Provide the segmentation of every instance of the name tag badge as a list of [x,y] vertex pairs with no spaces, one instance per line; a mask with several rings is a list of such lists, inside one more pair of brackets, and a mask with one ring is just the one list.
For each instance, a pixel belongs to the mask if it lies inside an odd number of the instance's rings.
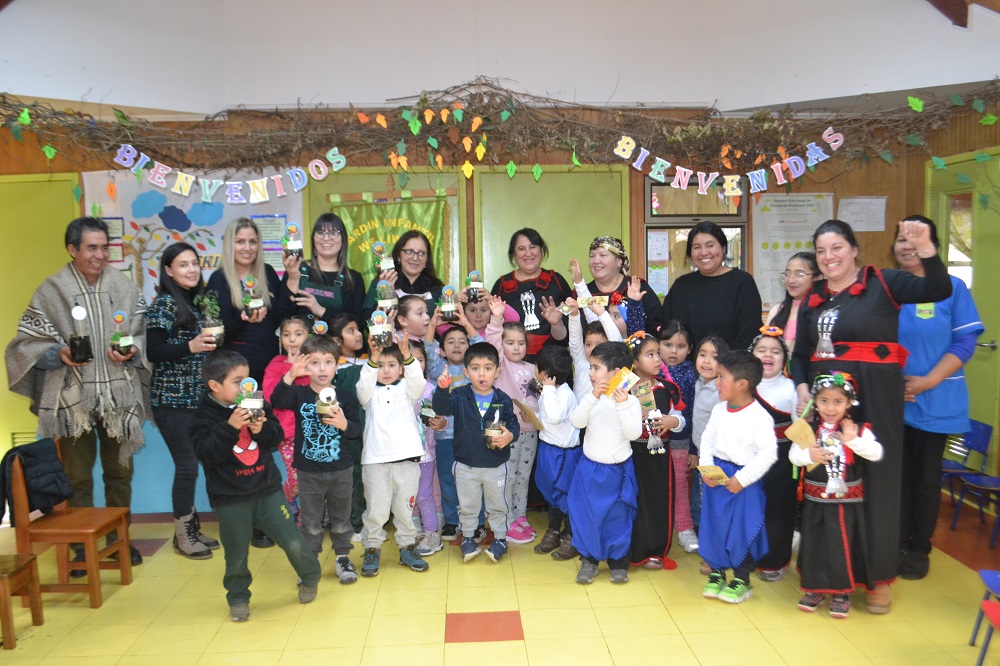
[[916,317],[923,319],[932,319],[935,315],[935,303],[918,303],[915,307]]

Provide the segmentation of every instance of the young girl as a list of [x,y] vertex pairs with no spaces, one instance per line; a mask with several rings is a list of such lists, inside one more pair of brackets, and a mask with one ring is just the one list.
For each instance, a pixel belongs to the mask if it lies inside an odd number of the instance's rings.
[[752,343],[750,351],[763,363],[763,378],[757,388],[756,398],[774,420],[777,443],[777,462],[768,470],[762,481],[766,502],[765,520],[769,547],[768,553],[757,562],[760,580],[767,582],[773,582],[781,579],[787,571],[791,558],[797,499],[797,483],[788,456],[790,441],[785,435],[785,431],[792,422],[797,396],[793,381],[783,374],[788,360],[788,351],[781,336],[782,328],[764,326]]
[[[667,557],[672,539],[674,514],[672,504],[676,476],[670,471],[674,463],[673,456],[663,455],[663,448],[650,448],[649,441],[652,436],[660,436],[664,445],[672,432],[680,432],[685,427],[685,419],[681,410],[683,406],[680,389],[673,382],[656,378],[660,371],[659,343],[656,338],[639,331],[625,340],[634,356],[633,370],[640,380],[630,392],[638,398],[642,411],[643,426],[640,438],[631,442],[632,453],[638,490],[637,500],[638,510],[633,526],[630,553],[630,564],[650,569],[676,568],[676,563]],[[659,409],[661,416],[650,419],[649,412]],[[685,475],[687,460],[686,454],[683,462]]]
[[[425,418],[422,412],[425,401],[431,400],[436,383],[427,381],[420,403],[415,404],[415,410],[421,422],[421,436],[423,440],[425,452],[419,462],[420,476],[418,491],[415,502],[415,508],[420,518],[422,534],[417,544],[416,551],[423,558],[442,550],[442,542],[440,537],[439,506],[439,497],[435,497],[434,477],[435,469],[435,444],[434,431],[443,428],[446,424],[445,417],[439,416]],[[426,380],[426,350],[421,342],[411,341],[409,350],[420,365]]]
[[850,408],[857,405],[855,382],[849,374],[834,371],[832,375],[820,375],[815,378],[812,390],[818,420],[815,444],[807,450],[792,445],[787,456],[792,464],[804,466],[814,465],[814,469],[805,471],[803,486],[805,499],[802,514],[802,535],[798,558],[804,595],[797,605],[802,611],[813,612],[824,602],[826,594],[831,594],[830,617],[846,618],[850,609],[850,595],[857,586],[875,589],[866,566],[866,544],[863,514],[864,491],[861,479],[865,461],[877,462],[883,457],[883,447],[876,439],[868,424],[859,426],[849,419]]
[[821,275],[813,252],[799,252],[792,256],[786,264],[785,270],[782,274],[786,290],[786,295],[783,301],[772,308],[766,319],[766,325],[782,328],[784,332],[783,337],[789,349],[793,349],[796,335],[797,321],[799,306],[806,293],[810,290],[812,282]]
[[673,460],[674,481],[676,494],[675,511],[675,521],[678,534],[678,541],[686,553],[695,552],[698,548],[698,539],[694,529],[689,500],[689,488],[687,478],[689,456],[695,453],[691,440],[691,427],[687,424],[691,422],[694,399],[694,389],[697,377],[693,364],[688,358],[692,344],[688,330],[678,321],[670,320],[659,330],[659,357],[667,368],[671,380],[679,387],[684,405],[685,426],[670,441],[670,455]]
[[[729,350],[729,345],[718,336],[710,335],[701,340],[694,351],[696,370],[699,376],[695,384],[692,414],[692,443],[695,453],[689,456],[688,466],[692,473],[690,500],[692,518],[695,529],[700,524],[701,502],[701,476],[697,468],[701,439],[714,406],[720,402],[716,380],[718,373],[718,357]],[[707,575],[708,570],[700,572]]]
[[603,308],[591,306],[591,311],[600,310],[599,320],[583,325],[580,309],[575,299],[567,298],[564,305],[570,311],[568,328],[569,348],[574,368],[573,390],[579,402],[592,392],[593,388],[589,379],[589,366],[591,351],[599,344],[610,341],[620,341],[621,337],[620,333],[610,316]]
[[341,356],[338,363],[338,372],[350,367],[363,365],[367,361],[368,355],[363,353],[364,343],[364,335],[353,315],[346,313],[339,313],[333,317],[329,323],[329,333],[338,344],[341,350]]
[[[520,322],[501,323],[507,305],[499,296],[487,296],[492,317],[486,329],[486,340],[500,352],[500,373],[495,385],[513,399],[520,402],[536,413],[538,409],[537,397],[527,388],[535,373],[535,364],[524,361],[528,343],[527,332]],[[517,413],[520,429],[519,438],[510,444],[510,457],[507,469],[506,493],[510,519],[510,526],[507,531],[507,541],[521,544],[531,542],[538,534],[525,518],[530,476],[538,446],[538,430],[518,408]]]
[[[299,354],[301,346],[310,333],[305,322],[301,317],[290,317],[282,322],[280,329],[279,351],[283,352],[273,358],[265,369],[263,381],[263,392],[265,400],[270,401],[276,385],[282,381],[282,377],[291,369],[292,362]],[[293,464],[295,444],[295,413],[290,409],[274,409],[275,414],[284,432],[284,438],[279,451],[286,470],[286,478],[283,484],[283,489],[286,499],[292,508],[293,516],[298,524],[298,488],[297,473]],[[309,379],[306,375],[298,378],[295,383],[301,385],[309,385]]]

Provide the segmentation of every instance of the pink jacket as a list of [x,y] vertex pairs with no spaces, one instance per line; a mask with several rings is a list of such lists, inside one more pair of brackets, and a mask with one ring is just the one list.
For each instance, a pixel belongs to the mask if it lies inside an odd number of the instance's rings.
[[[500,360],[500,375],[494,384],[513,399],[528,405],[537,415],[538,409],[537,398],[527,390],[527,385],[534,375],[535,371],[535,365],[524,361],[517,363],[512,363],[505,358],[502,347],[502,320],[496,317],[492,317],[485,331],[485,340],[498,349]],[[520,411],[515,404],[515,409],[522,432],[535,432],[536,428],[522,418]]]
[[[291,367],[288,357],[283,355],[278,355],[270,361],[265,370],[263,381],[263,392],[265,400],[269,402],[276,386]],[[282,409],[274,409],[275,414],[285,434],[286,440],[295,438],[295,416],[292,410]],[[309,377],[304,376],[296,379],[295,384],[300,385],[309,385]]]

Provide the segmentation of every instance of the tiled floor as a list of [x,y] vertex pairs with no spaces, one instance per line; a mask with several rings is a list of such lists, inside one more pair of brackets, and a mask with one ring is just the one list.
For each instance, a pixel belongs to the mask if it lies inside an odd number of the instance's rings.
[[[83,595],[44,595],[45,626],[32,627],[27,609],[16,608],[17,650],[0,652],[0,664],[264,664],[516,664],[759,664],[910,665],[974,664],[979,649],[966,645],[983,589],[974,570],[939,550],[933,552],[931,574],[923,582],[899,581],[894,587],[894,610],[887,616],[868,615],[858,594],[849,620],[831,620],[824,611],[807,615],[794,607],[799,595],[794,574],[779,583],[755,583],[753,598],[738,607],[702,598],[697,556],[675,553],[679,568],[669,571],[631,570],[628,585],[611,586],[605,568],[592,586],[575,585],[576,562],[559,563],[531,551],[531,545],[512,545],[509,557],[495,565],[484,556],[464,565],[455,546],[429,557],[430,571],[419,575],[398,566],[396,546],[386,543],[382,574],[341,587],[332,576],[333,558],[324,553],[324,578],[317,601],[304,607],[296,602],[295,576],[280,550],[250,550],[254,577],[251,621],[243,625],[229,622],[222,586],[223,558],[197,562],[178,557],[162,539],[170,534],[169,524],[134,524],[133,535],[148,555],[131,586],[120,587],[112,572],[104,572],[105,605],[92,611]],[[973,511],[966,511],[960,532],[940,535],[943,543],[968,536],[983,552],[991,523],[980,527]],[[13,552],[13,534],[0,529],[0,552]],[[43,577],[55,577],[51,550],[42,557]],[[985,663],[1000,664],[1000,639],[996,640]],[[215,524],[205,522],[206,532],[215,533]],[[530,514],[537,528],[543,516]]]

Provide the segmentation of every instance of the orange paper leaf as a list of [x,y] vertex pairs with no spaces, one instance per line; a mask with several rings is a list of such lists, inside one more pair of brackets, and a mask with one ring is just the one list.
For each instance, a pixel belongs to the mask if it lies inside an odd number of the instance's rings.
[[467,136],[462,139],[462,143],[467,153],[471,152],[472,146],[472,138]]
[[454,126],[449,129],[448,134],[449,139],[452,143],[457,145],[460,140],[460,131],[458,127]]
[[357,112],[357,117],[360,123],[363,124],[367,124],[371,121],[370,120],[369,116],[363,113],[359,112]]
[[720,158],[725,158],[726,156],[729,152],[731,147],[729,144],[726,144],[721,147]]
[[456,109],[462,109],[464,108],[461,102],[457,101],[453,103],[453,108]]
[[779,146],[776,151],[779,156],[783,159],[787,158],[787,153],[784,147],[785,146]]
[[401,155],[398,158],[399,167],[400,165],[404,171],[408,171],[408,159],[406,155]]
[[482,124],[482,117],[477,116],[472,119],[471,126],[471,131],[475,133]]
[[429,109],[425,109],[424,114],[425,124],[429,125],[435,116],[434,110]]
[[112,202],[116,201],[117,193],[117,189],[116,185],[113,181],[109,181],[106,188],[106,192]]
[[440,111],[440,115],[442,123],[446,123],[448,118],[450,115],[450,110],[446,108]]
[[743,151],[735,148],[734,153],[736,159],[740,159],[743,155]]
[[730,170],[732,170],[732,165],[731,161],[727,158],[723,158],[725,159],[722,159],[722,165],[726,168]]
[[376,123],[382,127],[383,128],[387,128],[387,123],[385,117],[381,113],[376,115]]
[[765,159],[765,155],[762,153],[757,156],[757,157],[754,162],[754,165],[758,165]]
[[399,158],[395,152],[389,152],[389,161],[394,171],[398,168]]
[[439,170],[443,170],[443,160],[442,156],[439,154],[435,156],[435,161],[437,166]]

